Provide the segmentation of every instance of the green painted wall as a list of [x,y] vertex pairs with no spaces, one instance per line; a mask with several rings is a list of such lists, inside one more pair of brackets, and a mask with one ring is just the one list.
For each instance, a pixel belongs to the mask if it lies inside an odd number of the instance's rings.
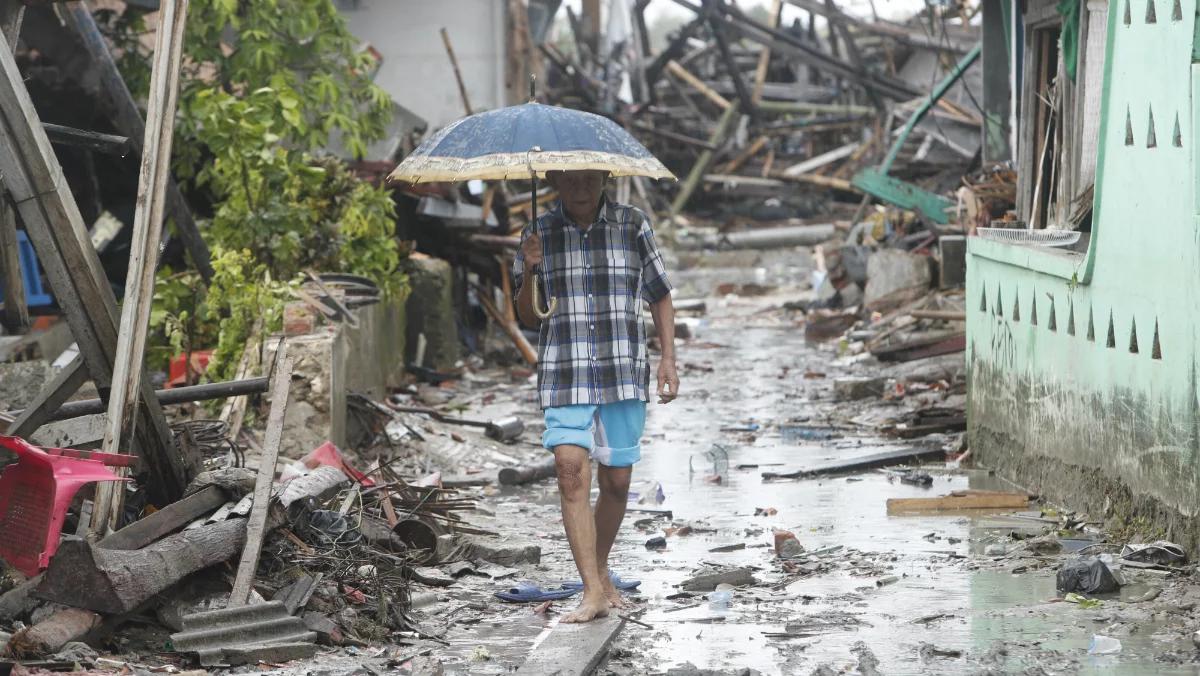
[[1196,0],[1115,0],[1110,7],[1092,243],[1086,254],[1008,245],[973,237],[969,245],[968,306],[969,421],[972,445],[986,461],[1053,498],[1119,516],[1156,510],[1183,518],[1180,528],[1200,511],[1200,452],[1196,354],[1200,283],[1200,206],[1197,201],[1196,129],[1200,129],[1200,107],[1192,103],[1200,79],[1200,66],[1193,66]]

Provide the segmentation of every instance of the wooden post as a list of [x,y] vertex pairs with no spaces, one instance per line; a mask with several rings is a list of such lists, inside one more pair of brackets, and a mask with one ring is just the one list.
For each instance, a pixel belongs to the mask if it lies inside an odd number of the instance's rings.
[[724,24],[720,20],[719,5],[724,0],[703,0],[709,24],[722,61],[732,81],[743,112],[753,119],[757,118],[756,110],[751,94],[744,81],[730,50],[729,43]]
[[[680,190],[671,206],[672,215],[680,213],[701,181],[715,155],[714,151],[706,150],[699,155],[690,172],[681,186]],[[736,107],[730,106],[725,111],[709,139],[711,145],[718,147],[722,144],[729,133],[739,112]]]
[[[509,322],[495,305],[491,299],[486,297],[485,292],[482,288],[476,287],[477,296],[485,311],[493,321],[499,325],[522,354],[527,363],[532,366],[536,366],[538,360],[536,351],[524,336],[515,322]],[[531,278],[530,283],[534,283]]]
[[[79,42],[90,59],[89,68],[79,78],[80,83],[105,109],[119,133],[128,137],[133,152],[143,153],[142,141],[146,134],[146,126],[138,107],[120,73],[88,7],[82,2],[66,2],[64,11],[59,13],[60,20],[77,34]],[[167,182],[166,215],[174,224],[176,231],[198,272],[205,281],[210,281],[213,274],[209,250],[201,235],[189,208],[177,183],[172,178]],[[63,49],[74,48],[63,45]]]
[[15,55],[25,7],[24,3],[19,0],[0,0],[0,31]]
[[[142,154],[128,272],[113,374],[114,387],[111,393],[103,448],[106,453],[120,453],[124,442],[131,438],[136,426],[137,390],[142,378],[146,338],[153,296],[167,181],[170,173],[170,163],[188,0],[167,0],[162,7],[152,70],[145,137]],[[110,523],[116,525],[123,507],[123,486],[112,486],[112,482],[103,482],[96,489],[96,506],[88,532],[104,536]]]
[[51,420],[55,411],[82,387],[89,377],[82,358],[78,355],[65,367],[43,388],[34,402],[29,405],[9,427],[7,433],[12,436],[28,437],[42,425]]
[[28,329],[30,321],[21,269],[16,226],[16,215],[7,195],[0,184],[0,281],[3,285],[4,312],[0,321],[11,334],[23,333]]
[[464,108],[465,113],[468,117],[473,114],[467,91],[462,76],[457,59],[446,28],[442,27],[440,31],[455,77]]
[[245,544],[230,599],[229,607],[245,605],[249,603],[256,571],[267,526],[267,520],[290,387],[293,362],[287,353],[287,344],[284,340],[277,350],[275,372],[272,379],[271,403],[262,455],[260,459],[253,496],[253,506],[247,523]]
[[[59,303],[91,375],[103,396],[112,386],[112,373],[118,333],[116,300],[71,193],[15,63],[6,40],[0,44],[0,172]],[[144,460],[149,479],[146,484],[153,503],[165,506],[179,497],[186,486],[189,464],[176,450],[149,381],[140,380],[142,406],[135,447]]]
[[[771,57],[771,48],[769,44],[764,44],[761,48],[759,59],[755,72],[754,84],[751,96],[752,102],[756,105],[761,102]],[[778,28],[780,20],[783,0],[771,0],[769,26],[773,29]]]

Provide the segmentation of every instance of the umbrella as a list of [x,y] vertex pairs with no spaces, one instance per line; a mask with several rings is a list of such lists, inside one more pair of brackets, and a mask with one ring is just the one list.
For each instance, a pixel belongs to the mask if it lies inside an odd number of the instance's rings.
[[[500,180],[530,176],[533,181],[533,219],[537,218],[537,179],[549,171],[600,170],[615,176],[645,176],[653,178],[676,178],[652,154],[626,131],[609,119],[591,113],[531,102],[468,116],[447,126],[426,140],[389,175],[388,181],[415,183],[472,180]],[[535,314],[543,319],[555,312],[556,298],[549,298],[547,310],[540,309],[538,285],[535,281],[533,292]]]
[[523,178],[531,173],[543,178],[548,170],[608,170],[613,176],[645,176],[653,178],[674,178],[673,174],[630,134],[610,119],[590,113],[532,102],[469,116],[447,126],[426,140],[393,171],[388,180],[412,183],[431,182],[450,182],[475,179],[496,180]]

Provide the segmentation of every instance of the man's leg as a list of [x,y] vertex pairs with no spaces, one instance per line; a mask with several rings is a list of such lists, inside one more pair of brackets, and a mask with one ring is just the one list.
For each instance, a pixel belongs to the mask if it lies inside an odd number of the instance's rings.
[[617,533],[625,515],[632,472],[632,467],[613,467],[598,465],[598,480],[600,492],[595,509],[596,555],[599,576],[606,598],[613,607],[618,608],[628,607],[609,577],[608,558]]
[[563,521],[572,554],[583,583],[583,598],[578,608],[563,618],[562,622],[570,623],[585,622],[608,615],[610,602],[605,596],[597,563],[597,550],[596,529],[590,502],[591,469],[588,449],[579,446],[569,445],[559,445],[554,448]]
[[640,441],[644,429],[646,404],[639,400],[625,400],[599,406],[596,415],[595,446],[593,454],[599,463],[598,475],[600,492],[595,511],[596,548],[599,572],[606,596],[614,608],[628,607],[609,577],[608,559],[618,531],[625,515],[633,465],[641,458]]

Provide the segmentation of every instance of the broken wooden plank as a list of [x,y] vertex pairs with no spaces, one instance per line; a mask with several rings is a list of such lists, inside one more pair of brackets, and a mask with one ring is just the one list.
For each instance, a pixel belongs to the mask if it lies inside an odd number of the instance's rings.
[[[771,50],[769,46],[762,46],[755,72],[754,82],[751,96],[753,103],[757,105],[761,102],[767,74],[771,57]],[[768,26],[773,29],[778,28],[781,17],[783,0],[772,0],[769,12],[769,21]]]
[[667,63],[667,71],[690,86],[720,108],[727,111],[733,104],[710,87],[698,77],[686,69],[676,61],[672,60]]
[[806,160],[788,167],[782,171],[784,176],[792,177],[807,174],[839,160],[849,157],[861,146],[859,142],[847,144],[833,150],[817,155]]
[[[170,174],[170,164],[188,0],[167,1],[160,14],[147,109],[146,132],[140,166],[132,239],[113,370],[113,386],[108,404],[108,415],[103,450],[107,453],[119,453],[133,436],[137,422],[138,396],[142,378],[146,343],[154,292],[167,182]],[[118,524],[124,505],[125,486],[112,482],[98,484],[89,532],[103,537],[112,525]]]
[[1022,493],[983,492],[979,493],[966,493],[958,495],[953,494],[939,497],[897,498],[888,499],[886,504],[888,514],[911,512],[945,511],[987,509],[1024,509],[1028,507],[1030,496]]
[[[699,156],[693,165],[688,175],[683,182],[671,206],[671,214],[679,214],[690,199],[691,195],[699,185],[705,173],[715,157],[715,151],[704,150]],[[709,144],[719,148],[731,132],[735,122],[739,118],[737,108],[729,106],[721,116],[709,139]]]
[[[28,438],[42,425],[53,419],[53,414],[87,381],[89,376],[82,357],[78,355],[64,367],[42,388],[37,397],[8,427],[7,435]],[[94,412],[102,412],[102,408]]]
[[[15,202],[27,232],[98,389],[103,393],[111,388],[113,360],[117,341],[116,299],[99,260],[81,216],[6,42],[0,45],[0,168],[5,186]],[[140,381],[141,419],[134,446],[151,478],[146,483],[152,503],[168,504],[182,495],[192,463],[178,454],[148,380]]]
[[129,153],[131,146],[128,137],[78,129],[49,123],[42,123],[44,128],[51,143],[83,148],[91,151],[123,157]]
[[587,676],[591,674],[607,654],[613,642],[625,624],[625,620],[620,618],[614,610],[610,616],[580,624],[557,624],[550,632],[544,632],[535,643],[530,655],[517,671],[517,675],[538,676],[553,674],[560,676]]
[[966,336],[964,332],[954,335],[948,336],[944,334],[928,338],[919,338],[896,345],[881,346],[870,350],[873,355],[881,361],[890,362],[907,362],[937,356],[956,353],[965,351]]
[[524,336],[515,322],[508,321],[487,295],[483,289],[476,287],[477,297],[487,314],[507,335],[521,353],[523,357],[529,365],[534,366],[538,363],[538,356],[536,351]]
[[217,509],[229,499],[229,495],[220,486],[210,485],[183,499],[149,515],[113,533],[99,542],[100,547],[113,550],[134,550],[143,548],[185,526],[196,519]]
[[254,503],[248,520],[246,540],[229,603],[230,607],[244,605],[249,603],[267,524],[268,511],[282,436],[293,367],[293,360],[287,353],[288,347],[286,341],[280,343],[276,353],[275,372],[272,377],[271,402],[262,454],[260,458],[253,497]]
[[837,474],[858,472],[915,461],[944,458],[945,450],[940,446],[916,446],[901,448],[848,459],[784,473],[766,472],[761,474],[764,480],[781,479],[795,479]]
[[24,334],[31,324],[20,260],[20,250],[18,244],[16,213],[2,185],[0,185],[0,285],[3,289],[4,310],[0,322],[10,334]]

